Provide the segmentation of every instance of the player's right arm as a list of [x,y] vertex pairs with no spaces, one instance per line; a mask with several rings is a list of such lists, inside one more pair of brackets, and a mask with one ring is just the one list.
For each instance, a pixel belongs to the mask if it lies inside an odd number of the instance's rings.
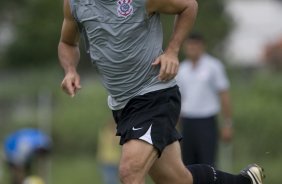
[[71,13],[70,7],[69,0],[64,0],[64,18],[61,32],[61,36],[58,47],[58,55],[60,63],[65,72],[65,76],[61,84],[62,89],[69,95],[73,97],[77,91],[81,88],[80,83],[80,77],[78,74],[76,69],[79,62],[80,57],[79,44],[79,32],[77,24],[73,17]]

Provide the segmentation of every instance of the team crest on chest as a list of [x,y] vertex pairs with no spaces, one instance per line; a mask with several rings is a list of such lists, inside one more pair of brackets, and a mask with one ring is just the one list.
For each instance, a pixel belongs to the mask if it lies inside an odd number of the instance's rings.
[[132,1],[133,0],[118,0],[117,3],[118,6],[117,9],[118,16],[123,17],[127,17],[133,14],[133,6],[131,5]]

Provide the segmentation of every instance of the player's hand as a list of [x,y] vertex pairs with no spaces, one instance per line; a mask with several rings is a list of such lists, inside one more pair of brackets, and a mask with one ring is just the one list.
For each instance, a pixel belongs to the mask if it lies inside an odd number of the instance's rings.
[[164,53],[158,57],[152,64],[154,66],[160,65],[160,67],[159,80],[163,81],[167,81],[173,79],[176,75],[178,71],[179,63],[178,57],[176,54],[170,53]]
[[74,97],[78,90],[81,89],[80,81],[80,77],[77,72],[67,72],[61,84],[61,86],[64,92],[71,96],[72,97]]

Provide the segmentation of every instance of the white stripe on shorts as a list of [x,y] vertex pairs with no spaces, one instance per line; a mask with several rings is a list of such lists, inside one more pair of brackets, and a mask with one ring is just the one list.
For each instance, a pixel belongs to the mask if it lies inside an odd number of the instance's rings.
[[139,138],[139,139],[144,141],[152,145],[153,143],[152,144],[151,133],[151,129],[152,125],[151,125],[148,130],[144,135]]

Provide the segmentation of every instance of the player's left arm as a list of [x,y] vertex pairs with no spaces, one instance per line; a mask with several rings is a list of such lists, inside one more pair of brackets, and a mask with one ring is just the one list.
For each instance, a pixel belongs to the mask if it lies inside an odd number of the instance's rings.
[[197,15],[198,5],[196,0],[147,0],[147,11],[150,15],[155,12],[167,14],[175,14],[176,16],[174,25],[174,29],[170,40],[168,45],[163,54],[154,61],[153,65],[161,65],[159,77],[160,80],[165,81],[169,80],[175,77],[177,73],[179,65],[178,54],[183,41],[188,33],[192,28]]

